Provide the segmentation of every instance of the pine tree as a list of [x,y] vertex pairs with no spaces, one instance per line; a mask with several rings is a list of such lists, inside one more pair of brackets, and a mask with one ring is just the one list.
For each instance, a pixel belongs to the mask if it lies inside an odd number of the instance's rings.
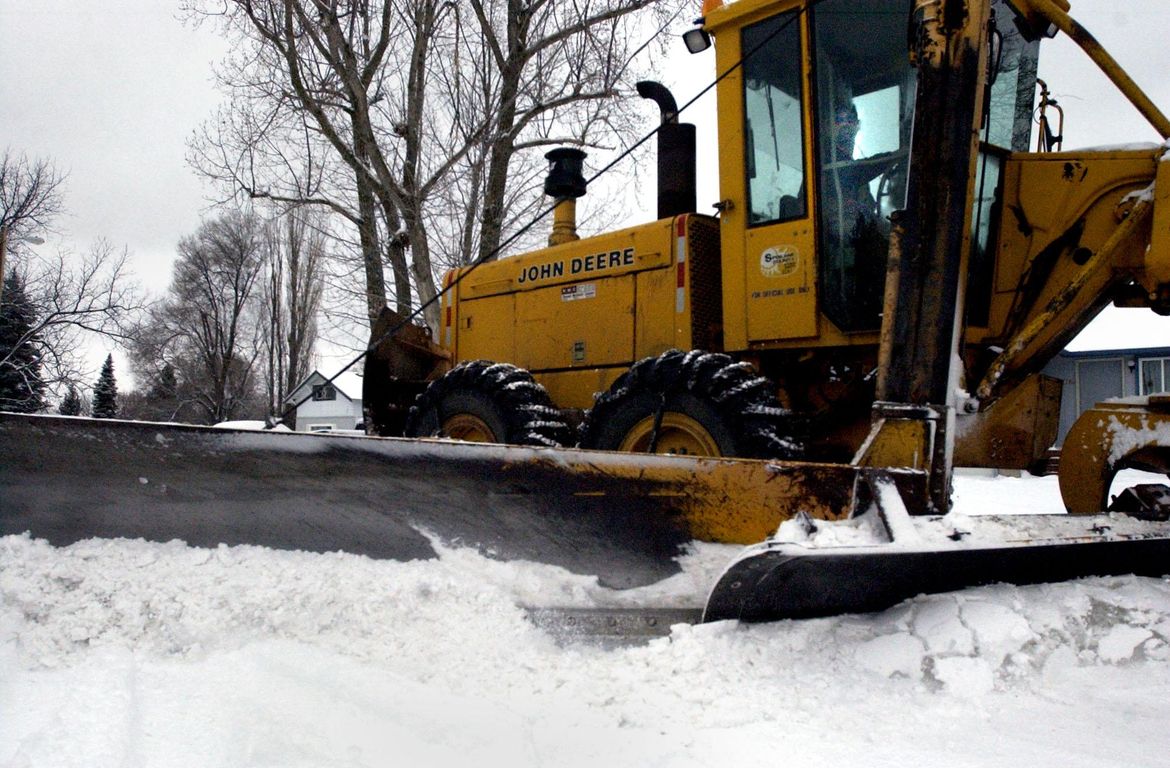
[[92,414],[94,418],[116,418],[118,409],[117,400],[117,389],[112,354],[107,356],[94,387],[93,397]]
[[80,396],[74,387],[70,386],[59,407],[59,412],[61,415],[76,416],[80,415],[82,411],[82,404]]
[[149,399],[157,401],[164,401],[173,400],[177,397],[178,387],[177,377],[174,368],[170,363],[166,363],[155,379],[148,393]]
[[153,420],[169,421],[176,418],[181,408],[179,397],[179,385],[174,367],[168,362],[153,378],[151,385],[144,395],[143,404],[145,411],[143,417]]
[[12,270],[4,281],[3,290],[0,300],[0,410],[30,413],[41,410],[45,405],[43,396],[45,388],[41,370],[42,343],[39,334],[30,333],[36,321],[35,310],[28,298],[23,281],[16,270]]

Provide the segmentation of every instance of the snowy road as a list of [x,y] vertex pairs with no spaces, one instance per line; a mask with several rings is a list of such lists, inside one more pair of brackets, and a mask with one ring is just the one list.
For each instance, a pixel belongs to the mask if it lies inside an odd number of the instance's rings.
[[[494,563],[465,550],[445,551],[439,561],[401,563],[240,547],[207,549],[124,541],[88,541],[60,550],[20,535],[0,539],[0,766],[650,766],[785,765],[812,766],[1170,766],[1170,580],[1124,577],[1024,588],[1002,586],[916,599],[881,614],[747,627],[731,623],[675,627],[671,635],[641,647],[604,650],[580,644],[561,645],[531,624],[517,604],[613,604],[642,599],[688,604],[728,550],[716,546],[696,552],[684,575],[632,598],[547,566]],[[1051,503],[1053,479],[960,479],[956,494],[960,510],[1041,511]]]

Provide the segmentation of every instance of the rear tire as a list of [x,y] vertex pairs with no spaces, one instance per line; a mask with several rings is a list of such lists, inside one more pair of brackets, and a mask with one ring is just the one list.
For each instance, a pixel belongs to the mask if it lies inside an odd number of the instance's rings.
[[478,360],[461,363],[432,383],[418,396],[407,417],[404,433],[409,437],[447,437],[464,441],[556,447],[572,443],[572,432],[542,386],[535,381],[529,372],[508,364]]
[[[581,428],[581,446],[586,448],[648,452],[653,444],[655,453],[783,459],[797,458],[804,452],[800,441],[793,436],[793,416],[776,402],[774,385],[756,372],[750,364],[738,362],[726,354],[672,350],[658,357],[642,359],[616,380],[608,392],[598,395]],[[655,426],[661,410],[661,421],[655,436]]]

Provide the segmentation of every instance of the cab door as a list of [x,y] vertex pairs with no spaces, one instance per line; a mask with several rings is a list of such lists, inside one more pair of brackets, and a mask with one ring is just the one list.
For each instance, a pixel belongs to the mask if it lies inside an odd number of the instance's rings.
[[[807,91],[803,14],[794,10],[747,23],[738,30],[738,40],[718,41],[719,71],[726,71],[743,56],[742,66],[732,72],[720,89],[721,185],[727,193],[721,229],[723,241],[725,338],[728,349],[744,349],[753,343],[816,336],[817,330],[815,235],[810,201]],[[742,137],[736,147],[728,137]]]

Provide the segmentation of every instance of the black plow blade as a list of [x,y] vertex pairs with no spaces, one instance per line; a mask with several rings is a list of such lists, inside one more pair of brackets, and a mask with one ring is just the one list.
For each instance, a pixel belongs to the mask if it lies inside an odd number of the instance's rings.
[[807,548],[797,544],[764,543],[750,548],[725,571],[712,590],[704,612],[704,621],[736,619],[750,623],[881,611],[912,597],[999,583],[1022,585],[1056,582],[1086,577],[1131,574],[1155,577],[1170,573],[1170,530],[1163,525],[1153,533],[1119,536],[1106,531],[1072,540],[1003,543],[999,546],[966,547],[960,542],[951,547],[914,548],[894,544],[857,547]]
[[437,557],[436,545],[474,547],[491,558],[549,563],[580,574],[596,575],[603,585],[624,588],[652,583],[680,571],[675,558],[692,537],[670,496],[655,482],[625,484],[603,471],[589,473],[539,449],[280,432],[255,432],[144,423],[0,414],[0,535],[28,533],[59,547],[90,538],[128,538],[162,542],[178,539],[192,546],[245,545],[317,552],[341,551],[382,559],[407,561]]

